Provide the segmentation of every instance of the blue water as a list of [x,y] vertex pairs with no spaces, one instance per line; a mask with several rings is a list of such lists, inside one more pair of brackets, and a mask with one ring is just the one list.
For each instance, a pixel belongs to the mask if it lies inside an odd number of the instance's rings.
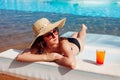
[[99,1],[97,0],[90,1],[88,0],[72,0],[74,1],[70,0],[0,0],[0,9],[7,10],[15,10],[22,11],[39,12],[49,12],[69,14],[79,15],[84,16],[88,16],[103,17],[107,17],[120,18],[120,2],[119,0],[115,0],[111,1],[112,0],[105,0],[107,1],[103,0],[104,1],[100,0]]
[[104,34],[115,35],[120,36],[120,1],[118,0],[0,0],[0,37],[6,35],[18,34],[21,33],[32,32],[32,28],[31,27],[34,22],[40,18],[45,17],[54,22],[55,21],[59,20],[65,17],[67,18],[67,20],[63,28],[60,30],[61,34],[62,34],[68,31],[77,31],[80,29],[80,25],[84,23],[88,28],[87,32],[90,33]]

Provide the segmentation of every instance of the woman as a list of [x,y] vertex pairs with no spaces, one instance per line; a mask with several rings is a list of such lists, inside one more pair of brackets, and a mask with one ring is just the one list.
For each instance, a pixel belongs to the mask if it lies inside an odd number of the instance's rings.
[[33,26],[33,30],[35,34],[35,38],[32,42],[30,46],[31,47],[27,49],[22,52],[22,54],[19,54],[16,58],[16,60],[20,61],[29,62],[43,61],[48,62],[55,62],[60,65],[73,69],[76,67],[76,63],[75,56],[76,55],[81,51],[83,50],[84,46],[84,39],[85,41],[87,27],[83,24],[82,23],[81,29],[82,27],[81,31],[77,32],[74,33],[71,37],[71,38],[60,37],[59,34],[59,29],[57,28],[62,28],[65,23],[66,19],[65,18],[54,23],[51,23],[48,19],[44,18],[42,18],[35,22]]

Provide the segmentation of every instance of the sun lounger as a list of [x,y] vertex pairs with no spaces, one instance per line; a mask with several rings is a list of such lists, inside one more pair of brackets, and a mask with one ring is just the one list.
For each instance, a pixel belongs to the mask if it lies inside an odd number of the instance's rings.
[[[71,70],[64,67],[58,65],[52,62],[35,62],[31,63],[25,62],[19,62],[15,61],[15,57],[22,51],[14,49],[10,49],[0,53],[0,72],[7,72],[25,76],[30,77],[46,80],[83,80],[120,80],[120,51],[119,53],[120,45],[120,37],[107,35],[91,34],[87,34],[85,45],[85,47],[84,51],[80,53],[80,54],[76,56],[77,63],[77,67],[75,70]],[[106,51],[105,60],[104,64],[102,65],[97,65],[96,62],[96,49],[103,49]],[[66,36],[68,37],[74,32],[68,32],[61,36]]]

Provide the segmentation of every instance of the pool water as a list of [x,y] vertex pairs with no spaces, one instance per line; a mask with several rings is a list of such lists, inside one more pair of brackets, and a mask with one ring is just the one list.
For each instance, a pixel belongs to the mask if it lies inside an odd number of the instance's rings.
[[120,13],[119,15],[120,9],[120,2],[119,0],[111,1],[107,0],[105,1],[101,0],[99,1],[95,0],[91,1],[85,0],[0,0],[0,36],[11,35],[26,32],[32,32],[32,28],[31,27],[34,22],[40,18],[45,17],[49,19],[49,20],[53,22],[61,19],[65,17],[67,18],[66,24],[65,24],[64,28],[60,29],[61,34],[62,34],[68,31],[77,31],[80,29],[80,25],[84,23],[85,24],[87,25],[88,29],[88,33],[92,33],[103,34],[113,35],[120,36]]
[[120,9],[120,1],[114,0],[115,1],[107,0],[105,1],[101,0],[99,1],[95,0],[91,1],[85,0],[72,0],[74,1],[70,0],[0,0],[0,9],[9,10],[16,10],[23,11],[40,12],[47,12],[64,13],[77,15],[86,16],[90,16],[105,17],[109,17],[120,18],[120,13],[119,15]]

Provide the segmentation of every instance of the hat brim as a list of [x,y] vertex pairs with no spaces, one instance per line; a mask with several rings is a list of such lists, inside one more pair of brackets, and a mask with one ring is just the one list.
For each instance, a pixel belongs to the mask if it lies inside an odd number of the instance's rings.
[[45,29],[47,30],[45,30],[41,33],[35,36],[34,40],[33,40],[29,46],[29,48],[32,46],[38,37],[43,35],[47,33],[57,27],[60,28],[62,28],[64,26],[66,19],[66,18],[63,19],[58,21],[50,24],[48,26],[50,27]]

